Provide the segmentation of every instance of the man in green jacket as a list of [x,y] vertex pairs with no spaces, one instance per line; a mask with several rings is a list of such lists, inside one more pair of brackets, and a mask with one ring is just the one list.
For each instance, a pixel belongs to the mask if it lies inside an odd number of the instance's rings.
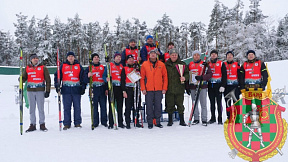
[[174,112],[175,110],[176,112],[175,106],[176,104],[178,113],[179,113],[180,123],[181,126],[187,126],[184,120],[184,109],[185,109],[183,104],[184,98],[185,86],[184,82],[189,80],[189,72],[188,67],[185,62],[181,61],[177,52],[176,49],[172,49],[170,51],[169,50],[170,58],[165,64],[167,70],[168,78],[168,89],[166,93],[165,98],[167,106],[166,108],[166,112],[168,112],[169,119],[167,126],[171,126],[173,125],[173,121],[172,116]]

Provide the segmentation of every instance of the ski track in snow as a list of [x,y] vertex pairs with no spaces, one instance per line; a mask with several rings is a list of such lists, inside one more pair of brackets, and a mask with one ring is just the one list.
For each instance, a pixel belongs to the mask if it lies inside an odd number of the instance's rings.
[[[205,127],[200,124],[195,126],[187,127],[179,126],[179,122],[175,120],[173,127],[167,127],[167,122],[162,122],[163,127],[162,129],[155,127],[149,131],[145,122],[143,129],[139,128],[135,129],[131,123],[131,130],[123,129],[113,130],[109,130],[101,125],[92,131],[90,127],[91,122],[90,113],[90,108],[87,89],[81,100],[82,108],[82,128],[80,129],[73,127],[67,131],[59,131],[57,95],[54,88],[51,91],[49,99],[49,113],[48,110],[48,102],[45,102],[46,125],[49,132],[41,132],[39,129],[39,124],[37,124],[37,131],[29,133],[24,132],[29,126],[29,110],[24,106],[23,131],[23,136],[20,135],[19,124],[19,105],[15,105],[15,98],[16,92],[13,86],[18,84],[17,80],[18,76],[10,76],[0,75],[1,80],[0,89],[0,112],[1,132],[0,137],[1,141],[0,146],[0,161],[6,162],[25,161],[34,162],[69,161],[73,162],[92,161],[107,162],[138,161],[142,162],[153,161],[161,162],[174,161],[188,162],[192,161],[215,162],[220,162],[231,161],[236,162],[245,161],[237,156],[233,161],[228,155],[229,148],[224,137],[223,125],[212,124]],[[268,66],[272,79],[271,85],[273,90],[277,88],[283,88],[285,84],[288,89],[288,75],[278,69],[288,69],[288,61],[269,62]],[[288,145],[287,142],[282,149],[284,156],[276,155],[267,161],[283,162],[287,160],[288,154]],[[191,107],[191,103],[188,109],[188,98],[190,103],[191,98],[185,97],[185,119],[187,124]],[[288,121],[287,110],[286,110],[281,116]],[[210,118],[210,109],[208,103],[208,121]],[[288,104],[284,105],[280,101],[279,104],[287,109]],[[226,118],[226,113],[224,109],[223,116],[223,122]],[[38,111],[36,114],[37,121],[39,120]],[[288,102],[288,96],[285,96],[286,102]],[[53,83],[53,76],[51,75],[52,85]],[[163,118],[168,118],[166,113]]]

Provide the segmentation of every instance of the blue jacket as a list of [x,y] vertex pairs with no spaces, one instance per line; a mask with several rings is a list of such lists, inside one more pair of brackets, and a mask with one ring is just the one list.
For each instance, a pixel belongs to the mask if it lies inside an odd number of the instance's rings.
[[[86,85],[84,81],[84,70],[82,66],[80,64],[80,77],[79,75],[80,82],[80,86],[71,87],[65,86],[63,86],[62,79],[62,70],[63,64],[66,64],[71,65],[70,62],[69,63],[67,59],[66,62],[63,63],[60,67],[60,84],[58,84],[57,70],[54,75],[54,84],[55,88],[58,88],[59,85],[62,84],[61,89],[61,94],[81,94],[81,91],[86,89]],[[78,60],[75,60],[73,64],[73,65],[78,64],[79,64]]]
[[[155,44],[151,44],[153,45],[147,43],[141,48],[140,52],[141,62],[142,63],[145,61],[147,61],[147,57],[148,53],[146,47],[146,46],[155,47],[157,46]],[[163,57],[163,53],[161,51],[159,47],[158,50],[160,53],[159,59]]]

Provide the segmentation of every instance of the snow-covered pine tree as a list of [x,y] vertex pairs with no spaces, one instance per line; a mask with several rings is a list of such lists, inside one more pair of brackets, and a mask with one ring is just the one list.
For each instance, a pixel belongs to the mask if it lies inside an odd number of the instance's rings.
[[139,30],[140,39],[139,37],[141,44],[142,47],[146,42],[145,39],[146,37],[144,36],[148,35],[149,31],[149,28],[148,30],[147,25],[145,21],[143,21],[143,22],[140,26],[140,32]]
[[165,13],[160,20],[157,20],[157,23],[153,29],[153,34],[156,42],[156,31],[158,34],[158,38],[159,46],[162,52],[165,52],[167,49],[167,44],[171,41],[173,41],[172,36],[173,31],[174,33],[174,26],[172,22],[172,19]]
[[[219,40],[220,44],[221,44],[221,48],[219,48],[220,58],[221,56],[223,60],[227,59],[225,57],[226,52],[229,51],[234,50],[235,56],[240,60],[244,60],[246,59],[241,56],[243,55],[245,50],[244,50],[242,45],[245,35],[243,31],[244,31],[244,24],[242,23],[243,19],[242,17],[243,9],[243,3],[241,0],[237,0],[236,4],[233,8],[229,9],[227,7],[223,6],[221,7],[224,9],[222,13],[224,19],[223,24],[221,28],[221,36]],[[238,54],[242,54],[240,55],[238,57]]]
[[85,56],[84,54],[82,59],[81,53],[81,49],[83,42],[83,30],[81,20],[78,14],[75,14],[75,16],[72,20],[72,18],[68,18],[68,23],[66,27],[67,30],[69,35],[68,36],[68,40],[70,37],[70,42],[71,50],[69,51],[73,51],[75,53],[76,57],[81,64],[83,63],[83,58],[85,61]]
[[37,50],[37,54],[41,61],[41,59],[46,63],[44,64],[51,65],[55,65],[56,61],[56,55],[52,50],[52,41],[51,43],[52,35],[52,30],[50,20],[47,14],[44,19],[39,19],[38,22],[38,26],[36,34],[36,40],[38,45]]
[[12,35],[11,36],[9,32],[4,32],[0,31],[0,56],[1,54],[0,61],[0,65],[3,66],[18,66],[19,64],[19,47],[17,47],[17,45]]
[[116,40],[113,38],[115,38],[112,33],[111,31],[110,33],[109,23],[107,22],[105,22],[103,27],[102,30],[102,34],[103,42],[101,50],[103,61],[105,57],[104,49],[103,45],[105,44],[107,45],[107,49],[108,55],[111,59],[112,58],[115,51],[113,51],[113,43],[114,45],[113,41]]
[[212,10],[210,21],[208,26],[207,35],[207,39],[209,43],[211,43],[215,41],[215,49],[219,48],[218,47],[218,43],[220,28],[222,27],[222,23],[221,4],[219,1],[220,0],[215,0],[215,4]]
[[27,18],[28,16],[23,15],[21,12],[18,14],[16,14],[17,19],[17,23],[14,23],[14,25],[16,29],[14,33],[16,38],[16,42],[20,48],[21,47],[22,47],[23,53],[23,62],[24,66],[27,65],[29,53],[27,46],[28,34],[27,29],[28,31]]
[[205,46],[203,50],[203,39],[205,32],[205,24],[204,24],[201,22],[192,22],[191,24],[190,22],[189,29],[191,41],[191,45],[190,49],[193,49],[193,51],[195,50],[199,50],[200,52],[205,51],[205,47],[206,48]]
[[277,54],[274,60],[279,60],[288,59],[288,14],[286,14],[286,16],[281,20],[280,21],[277,30],[277,38],[276,47],[278,50]]
[[[180,28],[177,27],[176,33],[179,34],[179,39],[174,39],[175,41],[175,47],[179,52],[180,59],[181,58],[185,58],[189,57],[189,52],[190,54],[192,52],[188,50],[191,49],[189,45],[189,35],[190,37],[189,28],[189,23],[187,22],[185,22],[181,24]],[[176,36],[175,38],[177,38]]]
[[27,44],[27,48],[28,54],[36,53],[37,51],[37,49],[39,42],[36,37],[37,37],[36,29],[37,29],[35,16],[33,16],[29,22],[30,23],[28,27],[27,36],[28,34]]
[[95,52],[99,54],[100,54],[99,51],[101,51],[101,40],[104,40],[101,37],[101,28],[99,24],[99,22],[95,22],[93,23],[84,24],[83,26],[83,30],[85,34],[84,35],[84,43],[85,43],[83,47],[85,49],[86,55],[87,56],[85,62],[83,63],[88,63],[88,53],[90,50],[93,54]]
[[264,16],[261,9],[259,8],[260,6],[260,4],[259,4],[261,0],[248,0],[250,1],[250,5],[249,6],[250,10],[246,12],[246,14],[244,20],[245,25],[248,25],[252,23],[263,23],[265,18],[267,18],[267,16]]
[[[54,21],[54,25],[52,27],[53,34],[52,36],[52,40],[51,42],[53,45],[52,53],[55,54],[57,53],[57,48],[59,48],[59,53],[60,51],[59,58],[62,63],[65,56],[64,56],[67,52],[68,48],[67,44],[65,42],[66,35],[65,26],[67,26],[63,23],[60,22],[62,21],[58,18],[55,18]],[[56,60],[57,58],[57,56],[52,56],[55,57],[50,59]],[[52,65],[56,65],[56,61],[55,63]]]

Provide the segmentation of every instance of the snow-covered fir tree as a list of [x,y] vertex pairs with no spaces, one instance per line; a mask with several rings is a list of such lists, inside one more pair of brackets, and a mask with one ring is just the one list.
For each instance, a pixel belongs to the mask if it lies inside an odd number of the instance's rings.
[[68,23],[62,23],[59,18],[55,18],[52,25],[47,14],[44,19],[35,18],[33,15],[28,22],[28,17],[21,13],[16,14],[17,20],[14,24],[16,30],[12,36],[9,32],[1,31],[0,36],[0,65],[17,65],[19,58],[19,47],[21,46],[23,50],[24,60],[24,66],[28,61],[29,55],[36,52],[40,58],[47,59],[47,65],[56,65],[56,55],[57,49],[59,49],[61,62],[66,61],[66,52],[73,51],[81,64],[88,64],[88,59],[89,51],[98,53],[103,64],[105,60],[104,44],[106,44],[108,54],[111,58],[116,51],[122,52],[123,48],[128,45],[129,39],[133,38],[140,42],[141,47],[145,44],[147,35],[153,35],[156,41],[156,32],[158,35],[158,40],[162,52],[167,52],[167,46],[168,42],[172,41],[179,52],[181,60],[192,55],[190,54],[195,50],[205,51],[215,49],[219,50],[220,59],[225,60],[225,53],[230,50],[234,50],[236,59],[241,63],[246,60],[246,54],[247,50],[252,49],[256,51],[257,57],[264,61],[271,61],[275,60],[288,59],[288,14],[281,20],[276,29],[274,21],[267,16],[263,15],[260,5],[261,0],[250,0],[249,11],[246,12],[245,17],[243,17],[243,10],[244,6],[242,0],[236,0],[235,7],[229,8],[218,0],[216,0],[210,16],[210,21],[207,26],[200,22],[184,22],[179,26],[173,25],[172,19],[165,13],[156,23],[153,28],[147,26],[145,21],[141,22],[138,18],[123,20],[119,15],[115,20],[116,25],[112,28],[108,22],[102,25],[97,22],[82,24],[81,19],[77,13],[74,18],[68,18]]
[[161,50],[162,51],[166,51],[167,45],[169,42],[173,41],[172,34],[174,31],[174,26],[172,22],[172,19],[165,13],[160,20],[157,20],[157,23],[153,29],[153,33],[156,42],[156,33],[158,34],[158,38],[159,46]]
[[45,59],[45,65],[47,62],[47,65],[54,65],[52,64],[56,62],[56,56],[55,52],[53,55],[51,39],[52,39],[52,32],[50,20],[48,16],[47,14],[44,19],[39,19],[38,21],[38,25],[37,29],[36,38],[38,44],[37,51],[36,51],[39,58],[39,59],[44,61]]
[[215,0],[215,4],[212,10],[210,21],[208,27],[207,34],[207,38],[209,43],[213,43],[215,40],[215,47],[217,50],[218,46],[219,33],[222,26],[222,21],[221,6],[221,2],[220,4],[219,0]]
[[[66,26],[63,22],[62,24],[59,18],[55,18],[54,23],[54,25],[52,27],[52,32],[53,32],[51,44],[52,42],[53,46],[52,53],[55,54],[57,53],[57,49],[59,49],[59,58],[60,62],[64,62],[63,61],[65,57],[65,53],[67,52],[67,46],[65,42],[66,35],[65,26]],[[53,65],[56,65],[56,62],[53,62]]]
[[37,37],[37,33],[36,28],[37,30],[36,21],[36,20],[34,16],[30,19],[32,20],[29,20],[29,24],[27,33],[28,37],[27,42],[27,48],[28,54],[37,53],[37,49],[39,42],[36,37]]
[[277,54],[274,60],[284,59],[288,59],[288,14],[286,14],[286,15],[279,23],[277,30],[277,37],[276,46],[278,50]]
[[5,66],[18,65],[19,55],[19,48],[13,38],[10,34],[9,32],[4,32],[0,31],[0,52],[1,50],[0,64],[1,66]]
[[259,4],[261,0],[250,0],[249,11],[247,11],[244,19],[244,23],[247,25],[251,24],[252,23],[263,23],[265,18],[267,18],[267,16],[264,16],[261,9],[259,8],[260,6],[260,4]]
[[28,32],[27,17],[29,16],[26,16],[21,13],[17,14],[16,15],[17,19],[17,23],[14,23],[14,25],[16,29],[14,34],[16,38],[16,42],[20,48],[21,47],[22,47],[23,53],[24,62],[23,60],[24,65],[27,65],[28,60],[29,56],[29,51],[27,47],[28,34],[27,30]]
[[203,51],[207,47],[204,47],[204,49],[203,48],[203,45],[205,46],[205,44],[203,44],[204,38],[205,32],[206,31],[205,28],[205,24],[204,24],[201,22],[192,22],[189,27],[191,41],[191,45],[190,48],[194,50],[199,50],[200,52],[204,52]]

